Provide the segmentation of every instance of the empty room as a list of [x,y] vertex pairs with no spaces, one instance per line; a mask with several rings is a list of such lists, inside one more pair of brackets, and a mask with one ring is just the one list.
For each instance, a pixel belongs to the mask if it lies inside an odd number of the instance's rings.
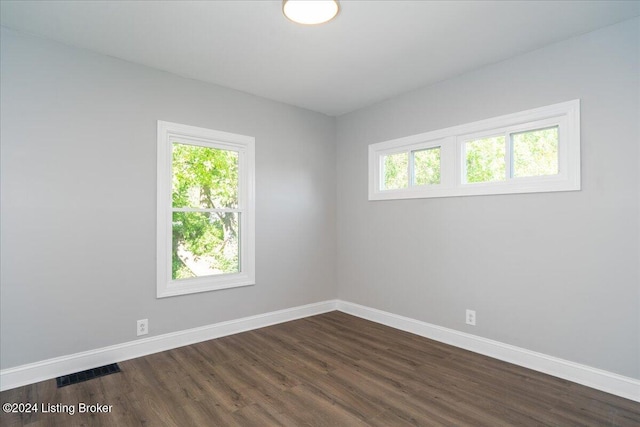
[[640,426],[640,1],[361,1],[357,0],[165,1],[0,1],[0,426]]

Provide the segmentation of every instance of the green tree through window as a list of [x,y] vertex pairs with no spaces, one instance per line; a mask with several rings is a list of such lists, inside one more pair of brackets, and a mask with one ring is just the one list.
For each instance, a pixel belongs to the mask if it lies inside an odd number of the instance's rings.
[[506,180],[505,151],[505,136],[497,136],[468,141],[465,146],[466,176],[466,182],[471,183],[502,181]]
[[428,149],[412,152],[414,161],[414,172],[413,181],[414,185],[431,185],[440,183],[441,167],[441,151],[440,147],[437,147]]
[[239,261],[239,228],[240,212],[234,212],[238,207],[238,153],[234,151],[179,143],[172,144],[172,279],[179,279],[238,272],[240,268]]
[[511,134],[513,147],[513,177],[527,177],[553,175],[558,174],[559,170],[558,163],[558,150],[559,128],[557,126],[549,128]]
[[408,187],[408,153],[400,153],[396,154],[390,155],[384,157],[384,189],[399,189]]

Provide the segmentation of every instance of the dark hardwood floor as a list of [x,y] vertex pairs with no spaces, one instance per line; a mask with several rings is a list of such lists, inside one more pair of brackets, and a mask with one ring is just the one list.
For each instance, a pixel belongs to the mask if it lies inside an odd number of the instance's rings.
[[[640,404],[563,380],[439,343],[338,312],[325,314],[176,349],[120,363],[122,372],[57,389],[54,379],[0,393],[2,403],[29,402],[48,405],[64,404],[75,407],[74,416],[67,413],[1,414],[1,426],[256,426],[464,426],[550,425],[555,426],[640,426]],[[78,413],[79,403],[113,405],[110,413]]]

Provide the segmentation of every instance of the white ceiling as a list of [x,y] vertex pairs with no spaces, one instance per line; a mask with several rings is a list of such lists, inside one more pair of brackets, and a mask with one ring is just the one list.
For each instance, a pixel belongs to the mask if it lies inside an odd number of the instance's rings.
[[640,1],[341,1],[341,14],[326,25],[306,27],[291,23],[281,14],[281,1],[2,1],[0,13],[3,26],[38,35],[184,76],[225,86],[334,116],[346,113],[396,95],[583,33],[640,15]]

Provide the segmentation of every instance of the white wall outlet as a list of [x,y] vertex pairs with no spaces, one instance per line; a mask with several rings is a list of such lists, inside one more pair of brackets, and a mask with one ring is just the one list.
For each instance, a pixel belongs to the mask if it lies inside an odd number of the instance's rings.
[[475,310],[466,309],[466,324],[474,326],[476,325],[476,314]]
[[137,320],[137,336],[145,335],[148,334],[148,319]]

